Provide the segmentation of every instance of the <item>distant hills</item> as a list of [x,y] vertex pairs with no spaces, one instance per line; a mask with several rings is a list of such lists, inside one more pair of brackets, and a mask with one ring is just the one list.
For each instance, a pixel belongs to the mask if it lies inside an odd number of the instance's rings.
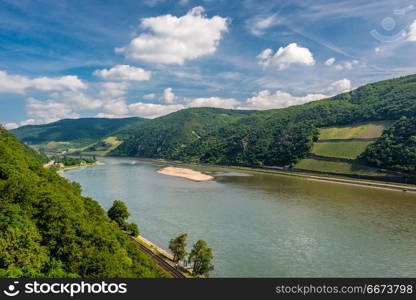
[[[195,108],[185,109],[153,120],[133,119],[122,119],[104,120],[100,119],[74,120],[62,127],[51,124],[20,128],[12,131],[16,136],[30,143],[60,142],[76,136],[89,139],[91,150],[100,149],[107,149],[105,154],[117,156],[129,156],[171,159],[188,162],[250,166],[274,166],[289,167],[297,165],[301,160],[308,158],[319,137],[321,128],[342,126],[381,121],[391,124],[405,117],[414,122],[413,116],[416,115],[416,75],[403,77],[369,84],[352,91],[329,98],[286,108],[262,111],[243,111],[212,108]],[[397,167],[389,159],[387,154],[383,155],[371,143],[359,146],[369,148],[365,155],[355,158],[358,162],[380,168],[399,170],[403,172],[414,172],[414,162],[409,159],[410,166]],[[394,130],[396,143],[383,143],[389,148],[398,147],[403,139],[409,152],[414,150],[412,142],[408,142],[416,133],[411,130],[400,137],[402,130]],[[112,136],[117,137],[116,141],[108,140]],[[386,140],[387,131],[380,139]],[[353,154],[343,153],[348,157]],[[377,158],[370,158],[377,153]],[[108,138],[105,143],[102,138]],[[324,147],[334,147],[332,144]],[[393,124],[393,128],[400,126]],[[92,133],[86,134],[89,129]]]
[[133,117],[131,118],[113,119],[103,118],[93,118],[65,119],[51,123],[39,125],[31,125],[23,126],[11,131],[16,137],[24,142],[32,145],[36,145],[39,150],[47,152],[57,152],[71,150],[75,151],[94,143],[110,134],[117,135],[119,131],[122,136],[122,130],[127,130],[131,126],[137,126],[146,121],[144,118]]
[[130,130],[131,135],[124,139],[123,143],[109,154],[111,155],[122,156],[134,156],[152,158],[181,159],[184,149],[196,142],[213,131],[219,130],[253,113],[253,111],[235,110],[231,110],[215,108],[189,108],[150,121],[142,124],[136,128],[131,127]]

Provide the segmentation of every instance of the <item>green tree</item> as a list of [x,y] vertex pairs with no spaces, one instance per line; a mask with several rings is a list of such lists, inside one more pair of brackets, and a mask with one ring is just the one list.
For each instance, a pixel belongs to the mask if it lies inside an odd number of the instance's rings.
[[[145,254],[137,249],[137,245],[131,241],[117,223],[110,220],[105,212],[95,200],[82,196],[79,184],[72,183],[50,170],[43,167],[43,161],[12,135],[0,126],[0,277],[45,277],[118,278],[159,277],[164,276],[159,267]],[[135,231],[130,224],[130,232]],[[111,215],[117,215],[115,209]]]
[[174,256],[174,261],[177,262],[184,259],[187,253],[186,250],[186,244],[187,246],[186,240],[188,236],[187,234],[183,234],[173,239],[171,239],[169,243],[169,249],[173,252]]
[[125,226],[125,223],[130,214],[124,202],[117,200],[116,199],[113,203],[112,207],[108,210],[108,217],[112,220],[116,222],[121,228]]
[[191,252],[189,256],[189,261],[190,261],[194,263],[193,270],[193,275],[207,275],[208,277],[209,272],[213,267],[212,268],[211,262],[213,258],[212,249],[207,247],[207,243],[203,240],[199,240],[194,244]]
[[139,235],[139,228],[137,224],[133,223],[127,223],[129,224],[125,224],[123,229],[129,233],[129,235],[135,237]]

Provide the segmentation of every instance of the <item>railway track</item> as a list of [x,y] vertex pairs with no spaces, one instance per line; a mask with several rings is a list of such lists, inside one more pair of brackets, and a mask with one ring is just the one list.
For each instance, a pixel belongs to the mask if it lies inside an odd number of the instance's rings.
[[134,239],[132,239],[133,241],[139,245],[140,249],[150,256],[155,260],[157,264],[167,272],[174,278],[187,278],[184,274],[168,263],[163,259],[152,251]]

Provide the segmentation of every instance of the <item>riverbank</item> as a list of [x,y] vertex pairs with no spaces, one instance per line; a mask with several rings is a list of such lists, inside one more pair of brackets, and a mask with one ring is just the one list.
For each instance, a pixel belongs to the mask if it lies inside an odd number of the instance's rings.
[[136,237],[135,236],[135,240],[142,244],[148,248],[152,250],[156,250],[156,251],[164,256],[170,260],[173,261],[173,255],[166,250],[155,244],[149,240],[140,235]]
[[237,171],[237,170],[250,173],[254,173],[267,174],[279,176],[287,176],[304,178],[308,180],[318,181],[325,182],[334,183],[353,186],[357,186],[371,188],[381,189],[404,192],[411,192],[416,193],[416,186],[407,184],[394,184],[385,182],[377,181],[364,180],[344,178],[341,176],[318,176],[304,172],[299,173],[295,173],[290,171],[279,170],[263,169],[244,167],[223,167],[219,166],[218,168],[233,170]]
[[387,182],[345,178],[341,176],[334,176],[326,175],[318,176],[312,173],[302,172],[295,172],[265,168],[256,168],[237,166],[226,166],[206,164],[187,163],[176,161],[172,161],[163,159],[134,158],[136,159],[146,161],[151,161],[173,165],[177,168],[185,168],[189,169],[196,168],[208,168],[213,170],[238,171],[246,173],[261,174],[266,174],[278,176],[288,176],[308,179],[309,180],[333,183],[353,186],[357,186],[369,188],[389,190],[394,191],[416,193],[416,185],[406,184],[396,184]]
[[164,270],[174,278],[193,278],[192,274],[191,276],[192,269],[186,269],[182,267],[177,267],[177,264],[173,260],[173,255],[169,252],[162,248],[158,246],[149,240],[140,235],[132,239],[142,246],[145,253],[149,254]]
[[159,173],[164,175],[171,176],[179,177],[189,179],[195,181],[210,181],[215,179],[215,177],[192,169],[175,167],[169,166],[170,167],[165,167],[157,171]]
[[78,168],[92,167],[96,166],[105,165],[103,162],[97,161],[93,163],[79,165],[71,166],[65,166],[61,168],[56,172],[61,173],[62,173],[69,170],[80,169]]

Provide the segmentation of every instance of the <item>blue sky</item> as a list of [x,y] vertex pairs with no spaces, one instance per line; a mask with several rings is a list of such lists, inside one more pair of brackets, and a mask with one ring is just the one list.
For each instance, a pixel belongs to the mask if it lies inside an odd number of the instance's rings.
[[206,106],[239,109],[268,109],[300,104],[330,96],[370,82],[416,73],[416,1],[364,1],[356,0],[336,1],[278,0],[274,1],[192,0],[156,0],[134,1],[85,0],[57,1],[1,0],[0,5],[0,122],[10,128],[28,124],[41,124],[64,118],[93,117],[118,117],[137,116],[152,118],[188,107]]

